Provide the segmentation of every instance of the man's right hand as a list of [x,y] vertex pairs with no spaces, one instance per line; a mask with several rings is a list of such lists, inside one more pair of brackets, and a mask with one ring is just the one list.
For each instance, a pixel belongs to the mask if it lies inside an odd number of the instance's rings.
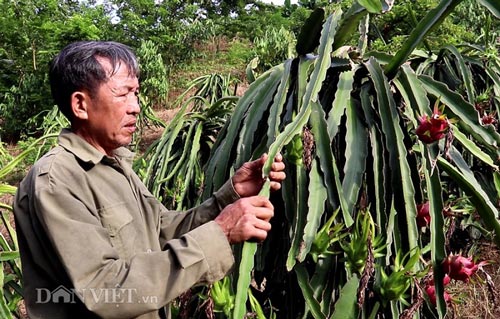
[[253,196],[240,199],[224,208],[219,215],[215,218],[215,222],[220,225],[228,240],[232,244],[238,243],[249,240],[261,242],[267,237],[267,233],[271,228],[270,220],[274,214],[274,208],[270,201],[265,197],[259,196]]

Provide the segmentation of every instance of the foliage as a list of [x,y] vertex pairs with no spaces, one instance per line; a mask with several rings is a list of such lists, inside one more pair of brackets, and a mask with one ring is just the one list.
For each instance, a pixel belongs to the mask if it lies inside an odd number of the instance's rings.
[[293,33],[281,27],[280,29],[268,28],[263,37],[256,37],[254,40],[254,46],[253,51],[261,66],[259,67],[260,71],[266,70],[275,65],[280,63],[284,60],[295,56],[295,47],[296,41]]
[[197,51],[193,48],[198,43],[207,39],[209,35],[204,21],[199,15],[199,6],[188,2],[177,1],[131,0],[125,2],[113,0],[108,0],[111,5],[108,9],[107,15],[114,15],[113,33],[116,35],[115,40],[125,43],[134,48],[139,48],[142,42],[148,40],[154,42],[162,56],[164,62],[168,68],[179,66],[195,57]]
[[[442,284],[436,281],[437,307],[422,305],[424,296],[415,293],[421,288],[423,277],[431,268],[436,278],[442,278],[441,263],[451,249],[445,240],[444,196],[469,197],[482,220],[476,222],[487,237],[500,244],[500,225],[496,219],[498,194],[493,181],[497,168],[499,135],[492,125],[481,122],[475,107],[477,92],[497,92],[500,72],[494,59],[487,64],[448,45],[436,54],[410,55],[426,33],[442,21],[457,4],[445,0],[423,18],[396,56],[376,55],[352,55],[338,41],[351,39],[345,34],[356,32],[357,25],[349,22],[367,14],[359,5],[343,15],[338,11],[324,21],[318,48],[311,54],[305,54],[274,67],[257,78],[239,101],[229,122],[214,146],[206,173],[205,197],[222,185],[233,169],[267,151],[272,158],[278,151],[283,151],[287,164],[287,177],[280,196],[273,197],[275,207],[284,210],[284,217],[276,216],[271,237],[261,246],[252,248],[246,244],[237,250],[240,272],[233,276],[233,287],[236,291],[234,315],[239,319],[246,311],[246,291],[251,280],[258,286],[266,279],[266,291],[251,290],[262,304],[268,301],[277,309],[283,309],[282,317],[293,318],[308,312],[316,318],[328,318],[341,306],[353,307],[335,292],[345,286],[345,294],[352,296],[357,286],[359,316],[388,318],[403,315],[410,318],[420,307],[424,316],[444,316],[447,311]],[[446,138],[432,144],[425,144],[417,139],[414,132],[420,115],[431,114],[431,106],[437,103],[443,107],[452,127]],[[337,209],[341,211],[335,222],[345,225],[344,231],[333,232],[340,236],[344,232],[351,234],[341,245],[334,239],[330,252],[343,251],[340,257],[335,254],[316,255],[317,263],[309,253],[317,233]],[[416,226],[417,204],[429,200],[430,222],[430,237]],[[377,225],[369,236],[364,223],[353,223],[365,209]],[[341,256],[353,260],[347,270]],[[481,172],[487,183],[480,183],[476,176]],[[285,255],[276,255],[277,247],[289,252]],[[353,240],[367,243],[364,251]],[[297,295],[305,302],[302,308],[297,303]],[[363,54],[363,48],[349,48]],[[253,267],[253,278],[247,277]],[[286,297],[278,293],[286,289]],[[487,108],[496,108],[494,101]]]
[[155,107],[166,107],[169,87],[168,82],[168,72],[160,54],[158,52],[158,48],[152,41],[148,40],[141,43],[141,45],[136,53],[138,58],[138,61],[141,67],[141,72],[140,76],[141,80],[141,94],[151,97],[150,102]]
[[[227,314],[253,312],[260,316],[287,318],[356,316],[390,318],[420,309],[423,317],[443,317],[446,311],[443,285],[436,283],[437,309],[419,293],[428,270],[441,277],[440,261],[459,248],[453,241],[459,230],[498,241],[499,226],[497,221],[500,178],[497,171],[500,74],[497,39],[499,22],[487,11],[469,0],[451,1],[398,2],[385,15],[366,14],[380,7],[376,1],[360,1],[365,7],[347,0],[333,6],[344,8],[319,23],[318,43],[309,51],[285,61],[269,52],[267,66],[241,99],[233,98],[232,79],[216,74],[199,78],[187,87],[197,91],[188,101],[183,94],[177,102],[181,109],[162,136],[134,166],[153,193],[174,210],[193,206],[227,179],[234,168],[264,152],[285,154],[288,176],[281,193],[270,195],[277,211],[269,237],[264,244],[234,248],[243,276],[236,273],[203,292],[218,302],[216,309]],[[137,0],[123,2],[107,0],[98,6],[95,1],[0,1],[4,8],[0,21],[4,43],[0,44],[0,134],[4,140],[56,131],[65,125],[50,101],[44,69],[48,60],[66,43],[77,39],[113,39],[127,43],[137,50],[147,82],[142,83],[140,123],[163,125],[154,118],[153,106],[165,104],[169,81],[164,78],[196,56],[200,41],[209,41],[219,54],[218,34],[223,30],[228,38],[239,36],[240,49],[230,52],[234,60],[249,59],[252,52],[245,44],[247,38],[268,48],[279,41],[278,30],[288,30],[299,36],[299,28],[319,1],[304,1],[303,6],[276,7],[262,4],[246,7],[232,0],[220,8],[218,2],[193,2]],[[1,317],[9,318],[20,298],[17,245],[2,237],[3,296],[0,300]],[[16,188],[6,183],[15,170],[32,162],[55,140],[53,135],[19,143],[23,152],[14,159],[0,148],[0,192],[12,194]],[[441,105],[451,125],[443,140],[428,145],[420,142],[414,134],[420,116],[431,115],[431,105]],[[419,228],[416,223],[417,205],[429,201],[430,228]],[[218,12],[237,12],[238,16],[218,16]],[[495,0],[480,0],[495,9]],[[367,52],[367,48],[381,50],[387,54]],[[386,22],[391,28],[378,33]],[[12,208],[2,204],[3,214]],[[435,5],[442,9],[426,13]],[[2,213],[5,227],[11,226]],[[444,40],[456,45],[443,46]],[[202,16],[205,8],[209,18]]]
[[0,142],[0,167],[2,167],[8,163],[11,159],[12,161],[12,156],[6,148],[5,149],[4,143]]
[[[240,12],[237,17],[221,17],[214,19],[215,23],[222,25],[223,35],[229,38],[235,37],[248,39],[253,42],[256,37],[264,37],[266,30],[283,28],[297,34],[302,24],[309,14],[310,10],[303,8],[296,8],[289,16],[284,16],[283,8],[276,7],[271,5],[256,2],[243,12]],[[252,28],[248,28],[251,24]]]
[[[1,285],[0,294],[0,313],[1,317],[7,319],[20,317],[19,303],[22,299],[21,277],[22,279],[20,260],[15,231],[9,218],[11,207],[4,204],[0,204],[1,221],[0,225],[6,229],[9,237],[7,237],[0,233],[0,245],[1,249],[0,256],[0,281]],[[5,191],[5,185],[0,184],[0,196],[10,191]]]
[[[410,32],[424,16],[430,10],[438,4],[439,0],[430,0],[416,1],[404,0],[395,2],[394,6],[390,11],[383,15],[378,16],[372,23],[373,28],[370,37],[371,44],[369,49],[391,53],[398,51]],[[474,36],[466,24],[460,23],[453,13],[450,18],[445,21],[431,33],[427,36],[422,46],[429,50],[434,50],[440,47],[444,43],[455,45],[475,41]]]
[[[214,55],[219,52],[220,39],[227,35],[230,40],[239,34],[239,38],[252,40],[257,36],[262,37],[269,26],[276,28],[284,27],[294,32],[302,22],[306,11],[298,7],[287,20],[283,17],[279,7],[256,2],[249,8],[240,1],[215,2],[132,0],[124,1],[104,0],[69,1],[43,0],[11,1],[1,0],[0,27],[2,31],[2,42],[0,46],[0,118],[1,124],[0,133],[3,140],[16,141],[22,136],[33,132],[41,123],[32,121],[27,125],[29,119],[53,106],[46,75],[48,62],[62,47],[75,40],[112,40],[125,43],[136,49],[148,80],[144,84],[143,95],[152,107],[165,105],[172,71],[180,70],[200,54],[198,48],[208,42],[215,46]],[[251,53],[251,49],[247,54],[238,54],[249,62]],[[233,12],[232,16],[220,15],[221,12]],[[248,25],[256,26],[249,29]]]
[[[150,191],[168,208],[178,210],[194,207],[199,201],[201,189],[204,182],[203,169],[213,144],[234,106],[236,98],[231,90],[234,80],[229,76],[225,77],[218,74],[206,75],[193,80],[185,92],[179,97],[177,103],[181,106],[176,115],[166,127],[161,137],[152,144],[141,158],[135,162],[134,168]],[[185,100],[186,95],[195,89],[194,95]]]
[[46,75],[48,62],[52,56],[56,52],[64,45],[77,39],[96,39],[101,37],[106,29],[106,18],[98,8],[87,8],[78,2],[72,1],[61,2],[54,0],[47,1],[43,0],[13,1],[1,0],[0,4],[4,8],[0,14],[0,28],[2,32],[2,42],[0,46],[0,116],[2,123],[0,133],[4,139],[17,140],[21,135],[33,131],[41,122],[28,126],[26,121],[42,111],[50,109],[53,105]]
[[227,53],[227,61],[228,65],[243,66],[247,64],[251,60],[252,56],[251,44],[248,40],[242,39],[234,39],[229,43],[229,47]]
[[35,130],[42,123],[31,121],[31,126],[26,125],[29,119],[43,111],[51,109],[53,104],[47,79],[47,66],[50,59],[64,46],[76,40],[89,40],[110,39],[126,43],[137,49],[138,53],[142,59],[145,74],[149,77],[144,86],[146,97],[153,105],[165,105],[168,91],[167,69],[181,66],[183,62],[189,61],[196,55],[195,44],[208,39],[204,20],[197,19],[195,5],[187,5],[178,1],[166,1],[156,4],[152,1],[129,1],[114,7],[112,1],[105,1],[98,5],[93,1],[68,1],[62,2],[54,0],[46,1],[39,0],[17,1],[8,1],[2,0],[0,4],[5,8],[0,14],[0,27],[3,41],[0,45],[0,118],[2,124],[0,132],[3,139],[15,141]]
[[[498,36],[498,31],[500,28],[500,21],[494,18],[489,10],[475,0],[464,0],[457,8],[454,15],[454,22],[463,25],[470,32],[479,37],[478,38],[474,38],[472,42],[477,43],[491,43],[495,34]],[[489,34],[489,37],[486,35]]]
[[37,127],[39,123],[28,122],[28,119],[32,119],[35,115],[47,108],[47,105],[52,105],[48,101],[50,97],[47,85],[46,77],[39,72],[35,72],[31,74],[26,74],[19,77],[19,83],[10,87],[0,94],[0,112],[2,125],[0,129],[0,135],[7,141],[17,140],[21,134],[26,134],[33,131]]

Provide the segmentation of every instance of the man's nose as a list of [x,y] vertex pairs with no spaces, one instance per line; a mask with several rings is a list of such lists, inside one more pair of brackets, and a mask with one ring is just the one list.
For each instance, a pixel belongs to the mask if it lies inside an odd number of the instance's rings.
[[140,113],[140,101],[139,96],[134,95],[133,98],[130,98],[129,101],[128,109],[129,113],[133,114],[137,114],[136,115]]

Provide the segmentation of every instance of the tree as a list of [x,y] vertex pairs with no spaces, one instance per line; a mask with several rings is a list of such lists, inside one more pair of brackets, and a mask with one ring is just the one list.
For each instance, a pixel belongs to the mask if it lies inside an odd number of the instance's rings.
[[3,9],[0,15],[0,26],[2,34],[2,42],[0,48],[0,101],[1,118],[3,123],[0,133],[4,139],[17,140],[21,134],[32,132],[39,123],[27,121],[42,111],[52,108],[52,102],[47,81],[47,71],[48,61],[65,45],[75,40],[96,39],[102,38],[109,22],[101,7],[86,7],[77,1],[35,0],[21,1],[14,1],[0,0]]

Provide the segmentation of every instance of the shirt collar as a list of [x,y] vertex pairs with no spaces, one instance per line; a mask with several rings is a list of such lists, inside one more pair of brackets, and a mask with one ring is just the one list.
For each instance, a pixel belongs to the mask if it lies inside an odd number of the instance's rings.
[[[73,132],[69,129],[65,128],[61,132],[58,138],[59,145],[68,151],[72,153],[77,157],[84,162],[95,164],[93,165],[100,163],[104,158],[111,159],[107,155],[103,154],[82,138]],[[114,150],[114,153],[117,158],[124,160],[131,165],[135,154],[124,147],[121,147]]]

